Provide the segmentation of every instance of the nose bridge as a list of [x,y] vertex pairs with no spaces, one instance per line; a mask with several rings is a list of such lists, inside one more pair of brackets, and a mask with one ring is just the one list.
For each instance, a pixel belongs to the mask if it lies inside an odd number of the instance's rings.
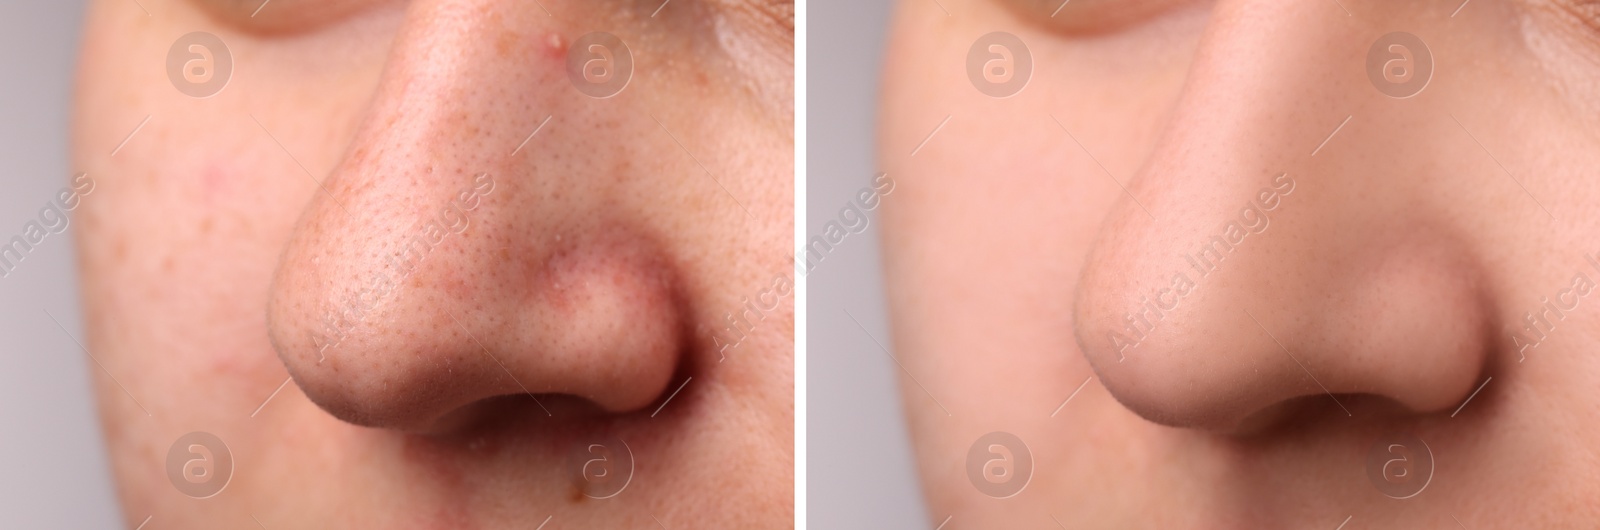
[[[507,42],[542,53],[550,41],[529,36],[557,33],[536,23],[518,31],[504,26],[504,16],[474,1],[427,0],[412,4],[394,43],[382,78],[354,139],[305,212],[280,269],[279,279],[305,279],[297,288],[316,292],[318,300],[336,304],[324,313],[317,349],[318,361],[354,327],[394,301],[401,288],[418,286],[425,279],[460,273],[454,282],[459,293],[471,279],[469,270],[436,270],[462,263],[463,252],[506,230],[485,226],[507,222],[500,210],[503,204],[520,201],[516,184],[526,172],[508,155],[516,144],[514,131],[543,125],[536,116],[548,116],[559,79],[542,71],[556,62],[543,54],[507,49]],[[532,61],[512,61],[507,55],[536,55]],[[560,175],[541,175],[543,181]]]
[[[1284,239],[1312,237],[1326,226],[1320,220],[1341,215],[1329,194],[1309,202],[1308,182],[1315,173],[1309,155],[1319,140],[1310,124],[1332,116],[1326,109],[1353,100],[1338,76],[1306,65],[1337,63],[1325,42],[1339,36],[1338,21],[1294,3],[1219,2],[1173,113],[1155,149],[1128,186],[1130,196],[1109,215],[1079,287],[1079,305],[1121,311],[1080,311],[1080,315],[1111,319],[1096,326],[1106,333],[1079,337],[1085,346],[1120,362],[1163,327],[1177,327],[1180,334],[1206,324],[1199,313],[1181,323],[1172,314],[1188,315],[1204,301],[1218,301],[1221,293],[1249,296],[1240,276],[1253,275],[1258,280],[1295,281],[1275,275],[1298,260],[1312,259],[1305,249],[1282,244]],[[1284,215],[1296,213],[1297,226],[1285,226]]]
[[1181,191],[1217,190],[1205,197],[1229,201],[1243,189],[1253,187],[1259,181],[1304,165],[1317,145],[1360,98],[1354,73],[1343,67],[1359,60],[1358,32],[1351,22],[1332,16],[1308,2],[1219,1],[1187,76],[1181,99],[1162,143],[1169,147],[1163,156],[1154,156],[1141,185],[1158,185],[1176,180],[1163,175],[1184,174],[1179,184],[1194,182],[1198,187]]
[[[1332,137],[1376,92],[1364,85],[1365,27],[1310,2],[1218,1],[1177,105],[1154,151],[1128,187],[1130,196],[1109,215],[1078,284],[1074,324],[1079,344],[1109,390],[1134,411],[1164,424],[1231,429],[1254,413],[1295,397],[1329,395],[1336,414],[1349,414],[1335,394],[1380,394],[1414,410],[1434,410],[1470,382],[1485,345],[1471,328],[1483,324],[1470,267],[1447,238],[1379,232],[1387,224],[1369,217],[1404,217],[1403,198],[1371,199],[1373,164],[1384,159],[1384,142]],[[1328,141],[1340,142],[1338,148],[1322,151]],[[1428,224],[1412,217],[1404,225]]]
[[361,164],[415,167],[425,170],[412,178],[419,182],[430,182],[425,176],[438,164],[487,170],[507,163],[523,134],[532,131],[553,113],[566,89],[562,70],[565,44],[559,27],[545,18],[531,16],[523,10],[493,9],[493,2],[454,0],[428,0],[413,3],[392,48],[381,83],[349,162],[356,164],[354,175],[361,176]]
[[[534,7],[510,9],[480,1],[423,0],[410,5],[377,91],[348,152],[303,215],[277,269],[269,315],[273,342],[291,374],[311,399],[335,415],[352,422],[382,427],[425,428],[447,413],[486,398],[506,394],[572,393],[610,410],[632,410],[652,400],[671,375],[680,345],[676,277],[665,249],[627,218],[607,212],[612,187],[583,185],[593,168],[546,152],[550,145],[583,144],[592,131],[562,124],[586,119],[564,72],[564,40],[557,26]],[[554,126],[537,143],[532,136],[548,125]]]

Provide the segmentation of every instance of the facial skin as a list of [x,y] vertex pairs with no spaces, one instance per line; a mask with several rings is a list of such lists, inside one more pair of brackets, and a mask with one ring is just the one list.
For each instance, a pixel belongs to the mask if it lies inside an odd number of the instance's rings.
[[[89,9],[78,82],[74,161],[96,184],[77,212],[88,346],[117,381],[97,372],[98,399],[127,527],[195,528],[586,528],[789,527],[793,517],[793,292],[773,282],[792,272],[792,4],[725,1],[504,2],[483,0],[206,2],[133,2],[106,0]],[[216,34],[232,54],[234,73],[222,92],[201,100],[178,91],[162,66],[170,45],[193,30]],[[632,79],[616,96],[600,100],[580,92],[566,72],[568,46],[595,30],[616,34],[632,52]],[[224,441],[234,461],[230,482],[215,497],[192,499],[169,480],[168,451],[181,435],[202,430]],[[597,453],[620,463],[618,439],[633,456],[631,482],[616,496],[592,499],[583,465]],[[150,120],[113,156],[111,152],[147,114]],[[748,299],[762,301],[756,312],[741,312]]]
[[[1587,2],[1482,0],[1457,2],[1219,0],[1215,2],[1070,2],[1052,19],[1059,2],[901,2],[885,66],[880,162],[899,185],[883,206],[886,264],[894,343],[908,373],[900,383],[932,518],[956,528],[1329,528],[1574,527],[1598,519],[1595,451],[1600,333],[1600,245],[1599,131],[1600,13]],[[990,31],[1009,31],[1027,44],[1035,68],[1029,85],[1010,99],[985,96],[965,74],[972,43]],[[992,498],[968,480],[968,452],[981,435],[1009,431],[1024,442],[1034,462],[1027,486],[1010,498]],[[1430,83],[1412,98],[1392,98],[1367,76],[1371,44],[1395,30],[1425,41],[1435,66]],[[1425,443],[1435,465],[1425,488],[1404,500],[1385,495],[1367,472],[1376,445],[1391,435],[1411,435]],[[1232,247],[1204,273],[1188,262],[1218,234]],[[1377,461],[1419,465],[1415,443]],[[1191,284],[1181,295],[1171,287],[1178,272]],[[948,114],[949,122],[910,156]],[[1546,298],[1570,309],[1546,311]]]

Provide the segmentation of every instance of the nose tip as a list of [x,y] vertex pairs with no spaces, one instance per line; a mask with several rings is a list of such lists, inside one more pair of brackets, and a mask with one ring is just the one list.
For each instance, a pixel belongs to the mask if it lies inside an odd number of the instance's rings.
[[[1346,203],[1321,182],[1309,185],[1286,173],[1270,179],[1197,182],[1169,178],[1167,190],[1145,191],[1148,202],[1167,214],[1155,221],[1135,205],[1123,205],[1111,214],[1082,272],[1074,308],[1074,328],[1079,345],[1110,393],[1129,409],[1158,424],[1231,432],[1290,402],[1322,403],[1331,414],[1354,416],[1352,396],[1378,396],[1412,414],[1440,411],[1462,400],[1475,382],[1493,345],[1487,301],[1466,250],[1445,233],[1426,228],[1426,223],[1392,212],[1362,222],[1348,213],[1371,205]],[[1176,207],[1180,195],[1189,207]]]
[[[1078,343],[1110,392],[1128,408],[1150,420],[1167,425],[1226,430],[1293,388],[1280,388],[1282,365],[1267,363],[1271,377],[1263,377],[1262,362],[1287,359],[1272,357],[1271,342],[1247,318],[1253,302],[1257,312],[1285,310],[1251,300],[1254,282],[1242,283],[1244,266],[1257,268],[1250,278],[1261,281],[1272,266],[1245,258],[1247,252],[1258,254],[1285,202],[1295,200],[1296,179],[1284,172],[1252,190],[1241,184],[1229,185],[1231,193],[1215,191],[1208,202],[1227,204],[1221,196],[1241,197],[1238,208],[1205,208],[1206,212],[1167,212],[1162,221],[1139,217],[1120,207],[1104,228],[1079,281],[1073,316]],[[1218,222],[1199,221],[1214,216]]]
[[[288,248],[275,280],[269,311],[270,333],[282,361],[306,395],[329,413],[353,424],[408,430],[431,430],[450,414],[492,397],[523,394],[569,394],[586,399],[610,412],[640,409],[661,394],[677,363],[682,337],[671,269],[648,242],[619,230],[621,236],[577,230],[562,238],[528,238],[492,208],[483,205],[460,233],[448,232],[428,247],[429,238],[347,226],[333,237],[317,219],[338,218],[343,211],[315,217]],[[500,198],[490,194],[479,198],[485,203]],[[362,216],[372,223],[387,216]]]

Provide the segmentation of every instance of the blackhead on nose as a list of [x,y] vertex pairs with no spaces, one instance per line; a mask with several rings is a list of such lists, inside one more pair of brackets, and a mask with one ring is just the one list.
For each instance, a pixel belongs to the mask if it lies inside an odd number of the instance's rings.
[[[685,341],[676,258],[649,220],[620,205],[629,195],[627,154],[601,158],[562,155],[562,151],[613,140],[611,108],[575,91],[565,72],[563,46],[572,39],[546,17],[486,8],[481,2],[429,1],[410,6],[376,94],[347,153],[301,217],[277,268],[269,310],[270,338],[298,386],[315,403],[341,419],[363,425],[409,430],[437,430],[447,416],[499,395],[569,394],[615,413],[643,408],[662,393],[680,360]],[[514,23],[501,18],[526,15]]]

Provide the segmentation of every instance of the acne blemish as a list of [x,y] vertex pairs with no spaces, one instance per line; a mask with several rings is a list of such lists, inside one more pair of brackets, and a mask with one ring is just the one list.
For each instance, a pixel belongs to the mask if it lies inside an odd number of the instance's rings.
[[560,59],[565,58],[567,45],[558,33],[549,33],[545,39],[545,52],[549,58]]
[[232,169],[219,163],[211,165],[204,171],[202,181],[202,191],[208,205],[224,199],[231,193],[234,182]]

